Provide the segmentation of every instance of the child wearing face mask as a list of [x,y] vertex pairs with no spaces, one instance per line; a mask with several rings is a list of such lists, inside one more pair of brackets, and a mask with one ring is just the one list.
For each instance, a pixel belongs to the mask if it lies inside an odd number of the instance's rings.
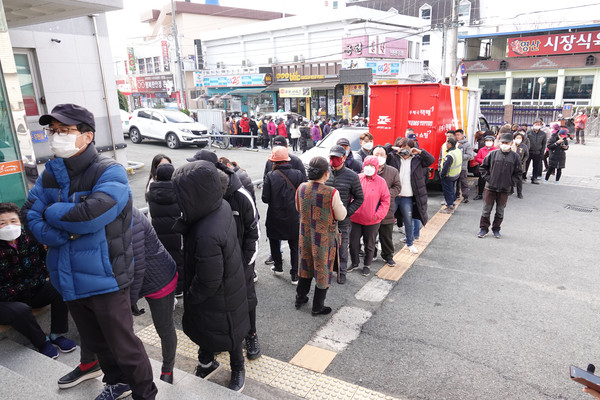
[[[520,157],[521,163],[521,168],[524,170],[526,162],[529,156],[528,148],[524,141],[526,136],[524,130],[518,130],[514,135],[512,150],[517,153]],[[517,187],[517,196],[519,199],[523,199],[522,191],[523,183],[523,178],[521,175],[521,179],[518,180],[515,186]],[[511,195],[513,192],[511,188]]]
[[[491,135],[484,136],[484,147],[479,149],[475,158],[475,162],[479,165],[481,165],[486,156],[492,151],[498,149],[494,145],[495,138]],[[474,199],[475,200],[481,200],[483,197],[483,192],[485,185],[485,180],[479,175],[477,187],[478,188],[478,192]]]
[[[68,309],[61,296],[52,285],[48,279],[48,272],[45,265],[46,251],[42,245],[22,228],[19,214],[21,209],[14,203],[0,203],[0,324],[12,326],[15,330],[23,335],[37,348],[40,353],[52,358],[58,358],[58,349],[62,352],[70,352],[76,349],[75,343],[61,335],[68,331]],[[51,332],[49,337],[43,332],[31,310],[33,308],[40,308],[51,304]]]

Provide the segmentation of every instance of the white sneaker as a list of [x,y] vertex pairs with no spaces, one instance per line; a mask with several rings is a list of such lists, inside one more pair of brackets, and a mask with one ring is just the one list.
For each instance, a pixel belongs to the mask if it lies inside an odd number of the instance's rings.
[[413,245],[412,245],[408,247],[408,249],[411,253],[416,254],[419,252],[417,248]]

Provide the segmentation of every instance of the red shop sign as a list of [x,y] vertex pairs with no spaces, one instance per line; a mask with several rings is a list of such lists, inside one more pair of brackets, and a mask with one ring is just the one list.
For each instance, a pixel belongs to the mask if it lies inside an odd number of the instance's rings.
[[508,38],[508,56],[513,57],[566,54],[577,53],[585,53],[600,52],[600,31],[587,31],[585,32],[567,33],[537,36],[533,36],[514,38]]

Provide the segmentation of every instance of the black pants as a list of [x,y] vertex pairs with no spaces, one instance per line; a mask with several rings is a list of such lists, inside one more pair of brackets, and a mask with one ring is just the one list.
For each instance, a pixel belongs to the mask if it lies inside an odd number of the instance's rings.
[[[480,221],[480,229],[488,231],[491,224],[492,225],[492,231],[500,231],[501,225],[504,215],[504,210],[508,200],[509,193],[505,192],[500,192],[485,190],[483,197],[484,205],[482,215]],[[490,216],[495,203],[495,207],[496,205],[493,225],[490,221]]]
[[374,253],[376,239],[380,224],[379,223],[371,225],[363,225],[352,222],[352,227],[350,232],[349,249],[351,261],[352,265],[358,265],[360,261],[359,251],[360,253],[360,239],[363,238],[365,256],[364,257],[364,266],[370,267],[371,265]]
[[[298,249],[299,243],[297,238],[293,240],[287,240],[290,250],[290,263],[291,265],[290,274],[298,274]],[[275,268],[281,268],[283,264],[282,255],[280,251],[280,239],[275,239],[269,238],[271,253],[274,263]]]
[[174,367],[177,344],[177,337],[173,317],[173,310],[175,295],[174,291],[169,294],[161,298],[156,299],[146,298],[150,309],[153,323],[161,341],[162,361],[162,372],[172,372]]
[[[244,369],[243,343],[241,341],[235,348],[229,351],[230,357],[230,366],[232,371],[240,371]],[[210,351],[199,349],[198,354],[198,359],[201,364],[206,365],[210,364],[214,359],[214,353]]]
[[379,235],[381,246],[381,255],[384,261],[386,261],[393,258],[395,250],[392,236],[393,234],[393,229],[394,225],[393,223],[389,224],[385,224],[381,223],[379,227]]
[[538,179],[538,177],[542,176],[542,161],[543,155],[544,154],[541,153],[537,154],[530,154],[529,158],[526,164],[526,168],[524,172],[525,180],[526,178],[526,174],[529,169],[530,163],[533,163],[532,175],[531,180],[534,181]]
[[298,151],[298,142],[299,138],[292,138],[291,140],[292,150],[294,151]]
[[555,181],[558,182],[560,179],[562,172],[562,168],[559,168],[549,167],[545,177],[545,180],[548,181],[551,175],[556,171]]
[[152,369],[148,357],[141,341],[133,332],[133,320],[130,301],[129,288],[119,290],[119,291],[66,302],[79,331],[81,337],[90,351],[98,355],[99,362],[104,374],[103,381],[108,384],[126,383],[131,386],[133,399],[152,399],[156,397],[157,389],[153,381]]
[[25,336],[36,348],[40,349],[44,346],[46,339],[46,335],[42,330],[32,312],[32,308],[40,308],[51,304],[51,324],[50,333],[61,334],[68,332],[68,309],[61,296],[51,284],[48,280],[36,295],[30,298],[18,298],[17,301],[4,302],[0,302],[0,324],[12,326],[15,330]]

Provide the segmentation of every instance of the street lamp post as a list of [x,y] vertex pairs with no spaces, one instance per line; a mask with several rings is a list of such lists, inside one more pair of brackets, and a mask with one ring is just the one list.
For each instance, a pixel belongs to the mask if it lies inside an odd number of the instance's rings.
[[543,84],[545,83],[545,78],[543,77],[539,77],[537,81],[539,85],[538,105],[538,109],[536,115],[536,119],[539,118],[539,114],[541,105],[541,96]]

